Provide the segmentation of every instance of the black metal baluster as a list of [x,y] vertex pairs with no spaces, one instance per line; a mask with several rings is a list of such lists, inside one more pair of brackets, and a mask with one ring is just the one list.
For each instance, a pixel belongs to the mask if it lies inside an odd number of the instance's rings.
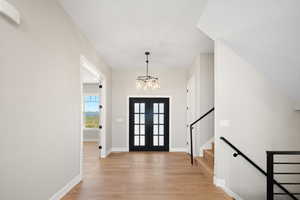
[[267,152],[267,200],[274,200],[274,186],[273,182],[274,178],[274,154],[271,152]]

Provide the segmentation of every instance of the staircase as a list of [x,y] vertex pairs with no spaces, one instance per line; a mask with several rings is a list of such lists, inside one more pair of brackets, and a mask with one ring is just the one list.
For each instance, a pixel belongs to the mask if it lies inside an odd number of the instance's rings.
[[213,176],[214,166],[214,143],[212,143],[212,147],[211,149],[207,149],[203,151],[203,157],[195,157],[195,162],[196,166],[200,167],[204,169],[208,172],[209,175]]

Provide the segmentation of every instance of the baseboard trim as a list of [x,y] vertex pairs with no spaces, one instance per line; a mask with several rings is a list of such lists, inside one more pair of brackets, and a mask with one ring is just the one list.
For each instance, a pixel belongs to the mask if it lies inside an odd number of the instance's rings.
[[101,154],[101,158],[105,158],[109,156],[109,153],[110,155],[112,151],[110,150],[112,149],[110,149],[106,151],[102,151]]
[[226,181],[223,179],[219,179],[215,177],[213,178],[214,184],[218,187],[219,187],[227,194],[231,197],[232,197],[236,200],[243,200],[239,195],[234,192],[229,188],[226,185]]
[[52,196],[49,200],[59,200],[63,198],[70,190],[82,181],[82,177],[80,173],[79,175],[78,175],[74,178],[61,189]]
[[175,148],[170,148],[170,152],[187,152],[187,148],[185,147],[179,147]]
[[128,147],[112,147],[111,152],[129,152],[129,151]]
[[105,158],[109,156],[112,152],[112,151],[111,147],[110,149],[106,151],[106,154],[102,155],[101,154],[101,158]]
[[[111,152],[129,152],[129,151],[128,147],[112,147],[111,150]],[[170,148],[170,152],[185,152],[188,150],[184,147],[179,147],[175,148]]]

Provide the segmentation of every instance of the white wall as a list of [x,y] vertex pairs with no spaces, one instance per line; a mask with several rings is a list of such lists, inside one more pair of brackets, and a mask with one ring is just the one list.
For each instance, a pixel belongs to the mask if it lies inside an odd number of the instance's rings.
[[[264,200],[266,197],[266,184],[265,177],[263,176],[247,162],[241,158],[233,158],[232,151],[229,147],[219,140],[219,136],[224,136],[261,167],[266,170],[266,151],[279,150],[300,150],[300,113],[294,111],[293,102],[276,88],[272,84],[265,76],[256,70],[256,67],[248,63],[222,42],[217,41],[215,45],[215,108],[216,106],[215,119],[216,149],[215,159],[215,177],[226,180],[226,186],[246,200]],[[221,127],[220,124],[221,120],[229,120],[229,126]]]
[[300,50],[300,28],[299,24],[300,14],[299,10],[300,4],[300,0],[286,0],[282,1],[266,0],[228,0],[224,1],[216,0],[208,0],[205,8],[202,12],[198,25],[199,29],[215,40],[216,39],[222,39],[246,61],[255,67],[269,79],[273,82],[272,84],[296,101],[300,102],[300,58],[299,54]]
[[[94,141],[98,142],[99,140],[99,135],[100,131],[97,127],[96,129],[84,129],[83,132],[83,141]],[[86,95],[91,95],[98,96],[100,91],[99,86],[99,84],[95,83],[88,83],[83,84],[83,94]],[[100,100],[100,105],[101,103],[101,98]]]
[[[90,44],[80,33],[60,6],[55,0],[8,0],[18,8],[22,16],[22,22],[20,26],[16,26],[0,15],[0,110],[0,177],[0,199],[19,200],[19,199],[42,200],[48,199],[80,173],[80,120],[81,116],[80,61],[80,55],[83,54],[107,76],[109,85],[111,81],[111,71],[99,58],[94,49]],[[108,127],[110,127],[110,108],[108,108]],[[111,92],[109,91],[107,103],[111,102]],[[112,138],[108,138],[108,146]]]
[[[205,53],[207,54],[202,54],[197,57],[193,65],[189,71],[189,79],[193,76],[195,77],[196,86],[195,87],[195,102],[196,102],[194,115],[195,115],[197,119],[204,114],[214,107],[214,55],[210,53]],[[194,134],[196,139],[195,142],[195,155],[202,155],[202,148],[205,148],[207,142],[214,137],[214,114],[212,113],[197,124],[194,130]]]
[[300,111],[300,102],[296,103],[295,109],[298,111]]
[[97,83],[84,83],[83,86],[83,93],[84,95],[88,95],[93,94],[93,95],[98,96],[100,91],[99,92],[100,88],[99,90],[99,84]]
[[[160,77],[161,88],[154,91],[137,90],[135,83],[136,77],[145,73],[143,66],[141,69],[132,69],[128,70],[124,69],[113,69],[112,84],[113,82],[113,93],[112,123],[113,145],[114,149],[119,149],[128,150],[128,139],[127,135],[128,129],[127,119],[128,115],[128,96],[132,95],[162,96],[171,96],[170,113],[171,126],[170,137],[170,150],[183,150],[186,146],[185,142],[186,140],[186,88],[187,70],[179,68],[172,68],[156,69],[150,68],[151,71],[155,72],[154,75]],[[122,121],[118,123],[118,119],[122,119]]]

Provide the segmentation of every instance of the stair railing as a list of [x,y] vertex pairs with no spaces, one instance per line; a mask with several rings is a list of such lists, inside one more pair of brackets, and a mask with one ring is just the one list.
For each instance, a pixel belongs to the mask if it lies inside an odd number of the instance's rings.
[[[275,180],[274,180],[273,176],[272,176],[266,172],[254,162],[247,156],[243,153],[236,147],[225,138],[224,137],[220,137],[221,140],[223,141],[235,151],[235,153],[233,153],[233,157],[237,157],[240,156],[250,163],[250,164],[263,174],[265,176],[266,176],[269,182],[267,188],[267,196],[270,196],[269,191],[270,184],[274,185],[278,186],[284,193],[285,194],[290,197],[294,200],[298,200],[298,198],[296,198],[295,194],[297,195],[297,193],[295,193],[294,194],[290,192],[284,187],[282,183],[280,183]],[[268,163],[268,168],[272,160],[269,160]],[[269,200],[274,200],[272,199],[266,199]],[[269,169],[268,170],[269,172]],[[271,177],[273,178],[270,178]]]
[[192,123],[191,123],[189,127],[190,127],[190,149],[191,151],[190,153],[191,161],[192,166],[194,162],[193,149],[193,129],[194,125],[195,125],[200,121],[211,113],[216,109],[214,108],[211,109],[206,113]]
[[[300,167],[300,162],[282,162],[278,161],[279,157],[274,163],[274,159],[276,155],[287,156],[300,156],[300,151],[267,151],[267,200],[274,200],[274,196],[282,196],[287,195],[291,196],[288,193],[284,192],[274,192],[274,176],[276,175],[285,176],[287,175],[300,176],[300,172],[290,172],[288,171],[282,172],[276,171],[278,172],[274,172],[274,165],[278,166],[279,165],[291,166],[292,165],[299,165]],[[281,185],[285,185],[290,186],[300,185],[300,183],[299,182],[291,181],[293,182],[288,182],[284,181],[286,182],[280,182]],[[292,192],[294,193],[290,193],[294,196],[299,196],[300,194],[300,193]],[[290,198],[297,199],[296,197],[292,197]]]

